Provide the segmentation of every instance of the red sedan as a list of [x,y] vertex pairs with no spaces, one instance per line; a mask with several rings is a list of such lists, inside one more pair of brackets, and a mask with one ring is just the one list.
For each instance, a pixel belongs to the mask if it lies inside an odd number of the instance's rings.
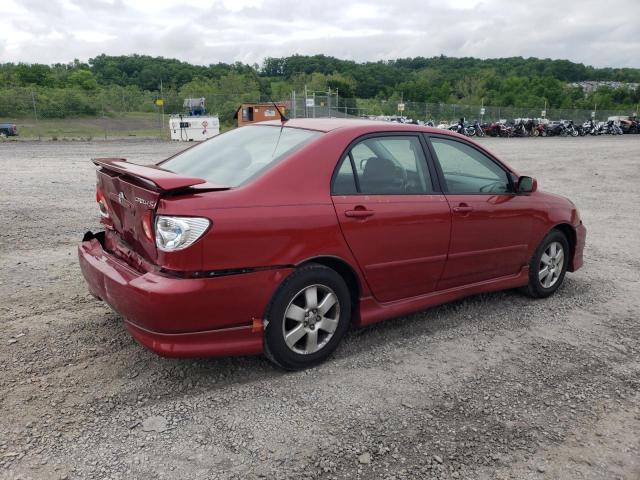
[[127,328],[141,344],[162,355],[181,357],[264,353],[282,368],[293,369],[311,366],[332,354],[351,323],[362,326],[478,293],[521,287],[533,297],[548,297],[560,287],[567,271],[573,272],[582,265],[586,231],[575,206],[566,198],[537,190],[536,179],[520,175],[481,146],[455,133],[421,126],[357,120],[309,119],[262,123],[236,129],[191,148],[154,166],[139,166],[122,159],[97,159],[97,200],[105,231],[86,234],[78,250],[81,269],[92,293],[123,315]]

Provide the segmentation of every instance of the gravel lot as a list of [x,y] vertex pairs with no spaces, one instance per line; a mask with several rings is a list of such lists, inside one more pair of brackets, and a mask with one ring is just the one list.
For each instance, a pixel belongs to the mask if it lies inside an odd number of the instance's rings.
[[187,360],[161,358],[141,348],[127,335],[118,316],[88,294],[77,264],[75,247],[85,230],[97,227],[92,156],[124,156],[136,162],[158,161],[185,145],[144,141],[0,143],[0,343],[0,478],[178,478],[201,479],[303,478],[640,479],[640,136],[621,137],[526,139],[486,139],[482,141],[522,172],[538,177],[540,188],[568,195],[579,207],[589,231],[584,269],[568,276],[563,287],[550,299],[533,301],[513,291],[478,296],[364,329],[351,331],[331,361],[305,372],[282,373],[261,357]]

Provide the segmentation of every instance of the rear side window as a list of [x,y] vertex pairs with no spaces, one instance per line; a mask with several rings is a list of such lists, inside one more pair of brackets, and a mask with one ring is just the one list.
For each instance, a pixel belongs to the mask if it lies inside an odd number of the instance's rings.
[[354,146],[343,159],[333,179],[332,193],[340,195],[357,193],[375,195],[400,194],[419,194],[432,193],[433,189],[421,143],[417,137],[409,136],[384,136],[365,139]]
[[333,183],[333,187],[332,189],[334,193],[343,194],[357,194],[358,192],[357,186],[355,181],[356,179],[352,165],[349,156],[343,161],[334,178]]
[[318,138],[322,133],[309,130],[276,126],[258,126],[254,125],[236,129],[213,138],[182,153],[162,163],[161,167],[176,173],[205,179],[213,183],[234,187],[242,184],[262,174],[278,162],[290,155],[312,140]]

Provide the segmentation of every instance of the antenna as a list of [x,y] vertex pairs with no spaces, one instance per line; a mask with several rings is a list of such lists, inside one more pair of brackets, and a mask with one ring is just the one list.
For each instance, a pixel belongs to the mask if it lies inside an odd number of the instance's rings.
[[276,103],[272,100],[269,97],[269,100],[274,106],[280,115],[281,119],[281,121],[283,124],[289,120],[289,118],[284,115],[280,110]]

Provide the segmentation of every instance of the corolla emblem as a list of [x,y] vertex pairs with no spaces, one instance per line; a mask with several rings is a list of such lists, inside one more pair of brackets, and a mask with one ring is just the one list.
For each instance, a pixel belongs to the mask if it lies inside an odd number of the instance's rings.
[[151,200],[147,200],[136,196],[135,199],[136,202],[142,205],[146,206],[150,208],[154,208],[155,206],[155,201]]
[[140,204],[140,205],[144,205],[146,207],[153,208],[156,206],[156,202],[152,200],[145,200],[144,198],[136,197],[136,202]]

